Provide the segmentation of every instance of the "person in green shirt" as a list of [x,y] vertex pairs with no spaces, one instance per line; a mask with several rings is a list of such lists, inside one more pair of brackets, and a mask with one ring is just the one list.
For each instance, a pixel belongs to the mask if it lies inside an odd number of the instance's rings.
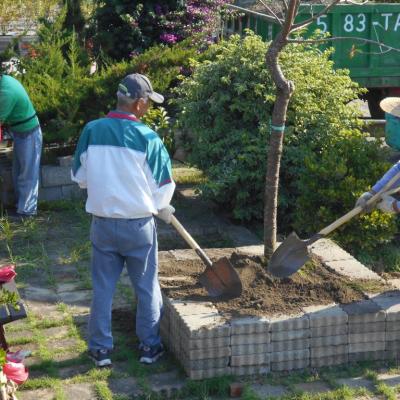
[[20,82],[16,79],[8,75],[0,75],[0,125],[6,127],[11,134],[14,140],[13,149],[13,173],[14,187],[17,201],[16,208],[16,214],[20,217],[37,215],[37,208],[40,161],[42,146],[42,134],[38,118],[36,112],[26,91]]

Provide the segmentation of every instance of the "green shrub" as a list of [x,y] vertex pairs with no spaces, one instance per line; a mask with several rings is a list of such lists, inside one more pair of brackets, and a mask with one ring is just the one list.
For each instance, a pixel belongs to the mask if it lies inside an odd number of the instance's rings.
[[28,56],[22,58],[20,65],[21,74],[20,79],[27,90],[38,114],[44,131],[44,141],[48,143],[61,142],[68,142],[76,136],[76,132],[80,127],[85,116],[84,111],[80,107],[90,85],[88,61],[79,46],[75,34],[63,32],[62,27],[65,14],[61,14],[53,24],[43,24],[39,32],[40,41],[28,49]]
[[[322,52],[314,47],[290,45],[280,57],[286,76],[295,82],[296,90],[289,106],[281,173],[279,207],[279,224],[281,233],[287,233],[294,228],[302,235],[316,232],[352,208],[356,198],[372,184],[388,166],[381,158],[378,144],[367,142],[359,130],[360,125],[356,109],[347,104],[362,91],[350,79],[347,71],[333,69],[329,51]],[[209,181],[202,187],[204,194],[231,212],[236,219],[243,220],[262,219],[266,160],[266,145],[269,132],[269,122],[275,96],[275,89],[265,63],[265,55],[268,45],[252,33],[242,39],[235,35],[227,41],[211,47],[204,56],[204,61],[198,63],[192,77],[186,78],[178,90],[176,102],[181,111],[178,124],[194,138],[188,143],[193,163],[206,172]],[[340,239],[353,247],[367,248],[390,239],[395,231],[393,217],[375,212],[369,216],[365,216],[340,231]]]
[[[164,113],[174,111],[166,104],[172,95],[171,90],[179,82],[178,77],[182,72],[189,71],[190,60],[198,57],[196,49],[187,42],[182,42],[172,47],[160,45],[152,48],[128,62],[122,62],[109,65],[93,75],[89,75],[89,61],[80,47],[75,35],[62,30],[63,14],[54,24],[44,25],[40,31],[40,41],[29,49],[29,54],[23,58],[19,67],[24,73],[18,76],[26,88],[38,113],[42,125],[45,143],[74,143],[78,136],[83,125],[89,121],[103,116],[116,105],[116,92],[118,84],[126,74],[137,72],[148,75],[152,81],[154,89],[165,95],[166,100]],[[168,148],[172,151],[174,146],[171,131],[165,129],[162,135]],[[164,112],[160,110],[157,119]]]
[[165,106],[168,112],[174,111],[167,105],[168,101],[174,95],[170,92],[179,82],[178,77],[182,72],[189,71],[190,64],[190,60],[198,58],[197,50],[188,42],[182,42],[171,47],[161,45],[155,46],[134,58],[129,62],[124,61],[119,63],[111,64],[95,76],[88,93],[86,97],[82,102],[82,107],[85,111],[88,120],[99,117],[100,115],[115,107],[116,95],[116,89],[122,78],[128,74],[135,73],[141,73],[147,75],[150,79],[155,90],[163,94],[166,99]]
[[170,119],[166,111],[163,107],[150,108],[147,113],[142,117],[142,122],[151,127],[154,131],[158,133],[168,151],[171,155],[174,154],[175,148],[174,138],[173,133],[171,128]]

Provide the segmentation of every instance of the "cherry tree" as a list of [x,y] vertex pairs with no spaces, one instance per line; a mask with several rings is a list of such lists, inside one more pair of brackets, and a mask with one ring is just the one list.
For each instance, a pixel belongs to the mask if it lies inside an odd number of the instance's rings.
[[259,0],[273,21],[280,26],[280,31],[272,41],[265,56],[266,63],[276,87],[276,98],[271,119],[271,135],[268,148],[267,163],[267,170],[265,180],[264,207],[264,254],[267,259],[271,257],[276,247],[278,194],[280,166],[283,149],[283,140],[288,106],[295,87],[294,83],[286,78],[279,62],[279,55],[286,46],[291,43],[314,43],[341,40],[350,40],[361,43],[369,43],[378,45],[382,51],[394,51],[399,52],[400,50],[377,41],[355,37],[326,37],[315,40],[308,40],[294,35],[304,29],[326,14],[341,1],[333,0],[323,6],[320,12],[313,14],[307,19],[301,22],[295,22],[300,6],[300,0],[280,0],[279,5],[280,9],[273,8],[263,0]]

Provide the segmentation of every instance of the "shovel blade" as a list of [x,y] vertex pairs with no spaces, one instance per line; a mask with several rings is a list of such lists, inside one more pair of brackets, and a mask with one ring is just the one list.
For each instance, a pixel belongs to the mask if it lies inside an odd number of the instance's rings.
[[210,266],[207,266],[203,273],[199,277],[199,281],[205,288],[211,297],[227,296],[232,298],[241,296],[242,290],[242,283],[236,271],[231,264],[227,257],[223,257]]
[[307,241],[300,240],[295,232],[292,232],[275,251],[272,256],[268,265],[267,269],[270,274],[276,277],[283,278],[290,276],[296,272],[309,260],[309,256],[307,248]]

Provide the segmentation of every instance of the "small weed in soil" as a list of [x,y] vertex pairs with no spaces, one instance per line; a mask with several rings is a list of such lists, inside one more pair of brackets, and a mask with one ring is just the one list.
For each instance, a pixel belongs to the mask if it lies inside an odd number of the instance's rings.
[[[303,307],[313,305],[334,303],[349,303],[367,298],[363,292],[363,282],[357,282],[351,281],[329,270],[315,260],[309,262],[297,273],[288,278],[282,279],[275,278],[268,274],[260,258],[241,255],[233,253],[230,260],[240,276],[243,286],[242,295],[238,298],[221,300],[210,298],[205,290],[197,281],[198,274],[205,268],[200,261],[182,261],[169,264],[163,263],[160,267],[160,276],[163,288],[167,296],[184,300],[207,301],[212,301],[220,312],[222,312],[227,316],[262,315],[287,314],[301,312]],[[384,285],[378,282],[374,286],[375,290],[384,289]]]

